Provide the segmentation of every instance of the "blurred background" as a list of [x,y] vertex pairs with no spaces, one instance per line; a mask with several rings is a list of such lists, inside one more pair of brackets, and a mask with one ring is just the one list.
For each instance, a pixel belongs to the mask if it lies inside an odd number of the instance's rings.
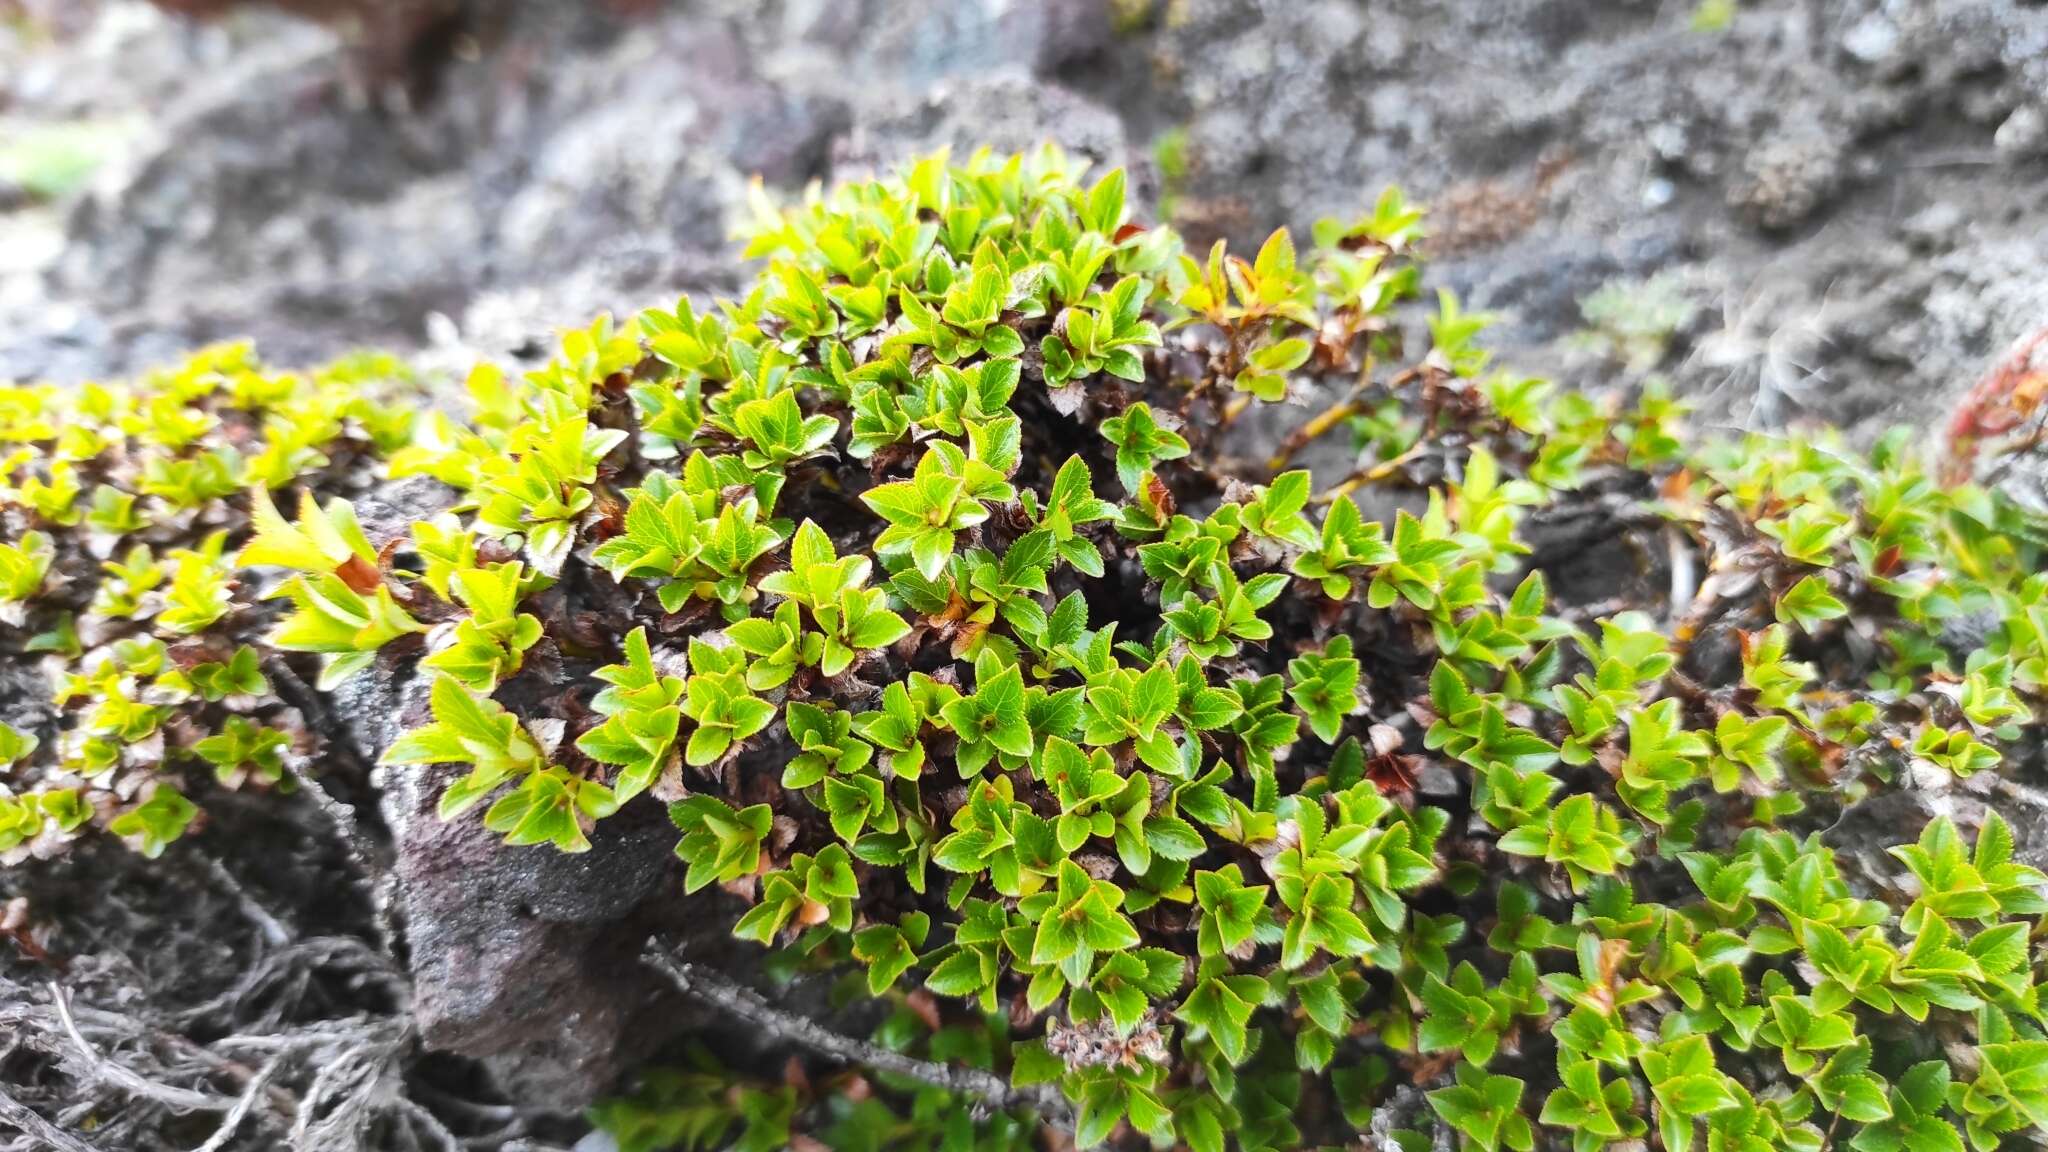
[[1390,182],[1432,206],[1433,279],[1499,318],[1506,362],[1591,387],[1669,376],[1716,418],[1761,425],[1814,415],[1860,427],[1929,417],[2048,315],[2048,5],[2018,0],[417,0],[0,0],[0,378],[83,379],[136,371],[202,342],[252,335],[273,362],[305,363],[370,343],[433,358],[529,352],[557,326],[743,282],[729,235],[757,175],[777,197],[940,146],[1020,148],[1048,138],[1134,172],[1148,201],[1199,241],[1255,243],[1270,227],[1359,212]]

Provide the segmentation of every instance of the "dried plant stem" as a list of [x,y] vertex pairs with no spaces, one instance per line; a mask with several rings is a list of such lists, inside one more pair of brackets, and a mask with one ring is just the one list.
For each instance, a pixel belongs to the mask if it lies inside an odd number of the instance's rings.
[[1360,406],[1355,399],[1347,399],[1324,410],[1288,435],[1280,447],[1268,461],[1268,470],[1277,474],[1306,446],[1325,434],[1343,420],[1360,412]]
[[[391,954],[397,935],[391,912],[394,881],[377,845],[365,834],[352,808],[336,799],[315,779],[288,762],[294,781],[341,835],[343,847],[358,871],[357,881],[370,902],[379,946],[384,953]],[[329,711],[325,698],[303,681],[281,656],[273,655],[262,664],[280,698],[296,708],[309,724],[342,746],[344,753],[366,766],[374,762],[374,755],[355,747],[346,730]]]
[[1232,396],[1224,407],[1219,423],[1222,428],[1229,428],[1248,409],[1255,397],[1246,392]]
[[1664,529],[1670,572],[1667,626],[1675,629],[1688,607],[1692,604],[1699,588],[1695,553],[1682,533],[1673,525],[1667,524]]
[[1673,653],[1682,655],[1706,629],[1724,605],[1721,593],[1726,580],[1721,572],[1710,569],[1709,573],[1697,586],[1693,596],[1680,612],[1675,604],[1671,629],[1671,645]]
[[657,941],[650,940],[642,960],[661,973],[684,995],[768,1031],[784,1040],[840,1062],[863,1065],[973,1097],[998,1109],[1031,1108],[1051,1123],[1071,1128],[1071,1117],[1067,1104],[1052,1085],[1031,1089],[1014,1088],[995,1073],[914,1059],[832,1031],[815,1021],[774,1006],[756,992],[715,971],[680,961]]
[[[1277,474],[1301,451],[1345,420],[1365,410],[1364,398],[1377,386],[1374,379],[1375,359],[1367,354],[1361,367],[1356,381],[1343,397],[1288,434],[1266,465],[1270,473]],[[1397,386],[1413,377],[1412,371],[1404,371],[1396,376],[1389,387]]]
[[227,1147],[263,1093],[280,1066],[280,1060],[274,1060],[267,1064],[251,1078],[242,1095],[224,1117],[213,1135],[196,1152],[219,1152]]
[[295,938],[295,934],[249,893],[220,860],[210,855],[199,855],[200,864],[216,884],[231,895],[246,918],[259,929],[266,943],[272,947],[282,947]]
[[95,1146],[61,1128],[7,1094],[4,1088],[0,1088],[0,1126],[13,1127],[32,1139],[40,1141],[54,1152],[101,1152]]
[[223,1098],[188,1090],[150,1080],[113,1061],[105,1060],[83,1035],[71,1010],[68,992],[55,981],[49,981],[47,987],[62,1029],[83,1061],[89,1083],[108,1083],[132,1096],[153,1101],[177,1111],[226,1111],[233,1106]]
[[1313,502],[1318,505],[1326,505],[1348,496],[1366,484],[1376,482],[1392,475],[1407,464],[1423,455],[1422,446],[1418,444],[1404,453],[1386,460],[1372,462],[1355,469],[1325,491],[1315,496]]

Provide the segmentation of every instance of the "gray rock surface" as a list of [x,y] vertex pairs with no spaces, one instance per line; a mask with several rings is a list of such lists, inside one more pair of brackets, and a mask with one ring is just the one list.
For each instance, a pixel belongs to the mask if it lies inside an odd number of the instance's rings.
[[651,1008],[661,990],[637,959],[647,933],[626,921],[662,885],[676,835],[655,805],[641,805],[597,826],[591,851],[571,857],[545,848],[509,849],[474,817],[441,822],[434,808],[452,772],[444,768],[394,770],[381,803],[392,830],[418,1027],[429,1046],[482,1058],[507,1090],[537,1106],[572,1112],[609,1086],[625,1068],[669,1035]]
[[[1973,379],[1989,356],[2048,316],[2048,213],[2039,98],[2048,74],[2048,10],[2019,0],[1746,2],[1723,32],[1695,31],[1680,10],[1642,0],[1358,4],[1342,0],[776,2],[698,0],[623,22],[593,6],[504,3],[418,108],[393,110],[355,90],[325,33],[271,18],[192,32],[108,0],[81,35],[74,67],[119,72],[112,89],[158,112],[134,154],[72,211],[64,248],[23,322],[0,327],[0,375],[82,376],[131,369],[193,342],[252,331],[283,359],[318,357],[362,342],[420,346],[442,312],[471,346],[508,349],[589,313],[737,286],[727,240],[754,174],[782,193],[942,144],[1016,147],[1051,138],[1108,162],[1132,162],[1149,190],[1154,144],[1171,136],[1185,160],[1169,187],[1184,229],[1251,244],[1270,226],[1356,211],[1385,183],[1399,183],[1437,207],[1437,277],[1501,318],[1499,341],[1515,363],[1593,386],[1631,383],[1643,370],[1580,352],[1581,301],[1606,283],[1664,275],[1694,306],[1660,365],[1718,418],[1765,424],[1813,413],[1852,425],[1921,418]],[[101,116],[32,68],[13,87],[17,115]]]
[[[459,770],[453,766],[381,768],[380,815],[390,841],[394,909],[404,934],[416,1024],[428,1046],[481,1059],[504,1088],[540,1107],[573,1112],[609,1086],[623,1069],[672,1033],[649,1008],[661,991],[636,958],[649,931],[632,917],[663,886],[675,834],[656,805],[638,805],[597,826],[590,852],[572,856],[545,849],[509,849],[473,815],[443,822],[437,815],[438,798]],[[365,754],[376,755],[405,727],[429,722],[424,682],[410,676],[407,659],[386,660],[345,683],[334,694],[336,712]]]
[[[571,856],[543,848],[510,849],[473,814],[444,822],[437,814],[438,799],[460,768],[441,765],[378,768],[380,822],[388,838],[393,909],[405,941],[415,1021],[427,1045],[481,1059],[503,1087],[540,1107],[574,1112],[610,1085],[625,1067],[671,1034],[649,1007],[662,991],[637,958],[649,929],[634,917],[664,885],[676,835],[657,804],[638,804],[597,826],[590,852]],[[404,729],[431,722],[424,680],[415,676],[416,653],[387,656],[331,693],[331,707],[361,762],[374,762]],[[433,481],[414,479],[384,484],[355,501],[366,535],[375,543],[450,504],[450,492]]]

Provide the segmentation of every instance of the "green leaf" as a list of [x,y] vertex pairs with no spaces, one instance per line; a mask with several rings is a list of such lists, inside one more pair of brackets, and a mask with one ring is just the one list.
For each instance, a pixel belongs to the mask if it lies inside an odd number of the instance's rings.
[[1141,402],[1132,404],[1119,415],[1103,420],[1100,433],[1115,447],[1119,477],[1128,491],[1137,492],[1143,476],[1154,469],[1158,463],[1186,457],[1190,447],[1183,437],[1161,425],[1154,416],[1149,405]]
[[1202,979],[1175,1012],[1175,1016],[1184,1021],[1196,1037],[1207,1035],[1231,1064],[1241,1063],[1247,1054],[1249,1041],[1249,1021],[1263,999],[1266,983],[1254,976],[1215,974]]
[[1846,617],[1849,608],[1829,591],[1826,582],[1818,573],[1803,578],[1782,596],[1775,607],[1776,618],[1780,623],[1795,624],[1808,633],[1814,632],[1819,625],[1827,621]]
[[1505,1148],[1520,1152],[1529,1152],[1534,1146],[1533,1130],[1520,1111],[1520,1101],[1525,1086],[1523,1080],[1499,1075],[1491,1075],[1467,1063],[1458,1066],[1456,1085],[1428,1093],[1428,1100],[1439,1116],[1461,1134],[1467,1146],[1493,1152]]
[[143,856],[150,859],[158,858],[167,846],[182,837],[198,814],[198,809],[175,789],[158,783],[142,803],[116,816],[108,825],[110,832],[130,841]]

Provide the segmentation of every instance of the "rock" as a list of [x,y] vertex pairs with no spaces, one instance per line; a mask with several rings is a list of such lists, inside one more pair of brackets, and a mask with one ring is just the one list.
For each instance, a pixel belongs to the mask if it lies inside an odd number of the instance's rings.
[[[349,28],[359,39],[365,65],[371,76],[380,79],[399,79],[408,66],[421,60],[422,41],[461,12],[462,0],[268,0],[272,5],[312,19]],[[245,0],[151,0],[160,7],[188,16],[217,17],[237,7],[252,6]]]
[[1647,134],[1648,142],[1660,160],[1669,163],[1682,160],[1690,151],[1688,135],[1683,124],[1668,121],[1653,125]]
[[[427,1046],[481,1059],[509,1093],[537,1107],[575,1112],[608,1088],[619,1073],[665,1039],[682,1018],[648,1009],[662,998],[662,986],[637,960],[650,925],[637,915],[672,874],[675,833],[660,805],[642,800],[596,826],[589,852],[569,856],[549,848],[511,848],[483,826],[480,808],[443,821],[437,811],[440,796],[460,765],[378,768],[379,808],[394,858],[391,890],[404,937],[418,1027]],[[330,713],[362,761],[373,763],[404,729],[430,722],[427,679],[413,675],[418,655],[387,651],[378,661],[330,693]],[[452,494],[438,483],[415,478],[384,484],[354,501],[366,534],[373,541],[447,506]]]
[[38,661],[17,657],[0,662],[0,722],[40,740],[51,740],[56,736],[57,712],[51,701],[51,684]]
[[1843,33],[1840,42],[1844,51],[1861,62],[1871,65],[1883,64],[1894,57],[1899,46],[1901,35],[1897,25],[1881,13],[1873,12],[1864,16]]
[[846,109],[833,97],[789,91],[768,82],[753,69],[750,53],[717,23],[699,27],[670,24],[631,29],[605,55],[611,67],[579,69],[565,77],[556,124],[534,150],[523,184],[510,198],[497,226],[500,278],[546,284],[566,268],[596,268],[621,289],[645,287],[649,296],[666,295],[683,262],[725,254],[733,224],[744,216],[747,181],[752,176],[787,187],[817,176],[825,165],[827,142],[845,123]]
[[2035,104],[2025,104],[2014,110],[2000,125],[1993,136],[1993,144],[2003,156],[2015,160],[2032,160],[2048,153],[2048,113]]
[[[1117,67],[1118,61],[1105,59],[1105,45],[1114,44],[1111,6],[1096,0],[1043,0],[1028,4],[1005,0],[951,0],[944,2],[788,5],[796,13],[810,12],[800,35],[813,46],[829,48],[836,57],[854,65],[840,83],[868,89],[867,101],[880,94],[877,87],[922,92],[944,81],[1016,71],[1048,76],[1070,67]],[[739,0],[736,9],[747,25],[758,26],[757,3]]]
[[[1503,317],[1493,334],[1500,359],[1540,372],[1564,369],[1581,298],[1606,281],[1672,270],[1735,301],[1765,297],[1760,281],[1791,280],[1827,321],[1830,388],[1813,391],[1813,414],[1852,421],[1941,395],[2014,330],[2019,307],[2039,281],[2042,209],[2023,166],[1956,167],[1944,153],[1987,151],[2002,120],[2016,161],[2032,144],[2048,74],[2048,7],[2009,0],[1857,5],[1833,30],[1818,31],[1795,0],[1763,0],[1720,36],[1683,34],[1642,4],[1577,5],[1560,0],[1390,0],[1365,16],[1348,0],[1194,0],[1123,6],[1080,0],[639,3],[631,21],[610,5],[501,0],[473,30],[477,49],[448,65],[436,97],[399,114],[349,102],[339,39],[326,29],[256,12],[166,35],[167,20],[143,4],[113,6],[144,23],[81,84],[72,60],[13,65],[0,43],[0,97],[64,107],[110,86],[133,96],[101,116],[155,108],[167,142],[80,213],[51,291],[90,313],[76,337],[49,331],[41,306],[0,310],[0,361],[10,373],[72,378],[125,373],[207,339],[253,335],[274,362],[314,361],[360,344],[413,348],[435,312],[456,318],[475,351],[499,352],[483,320],[515,311],[525,333],[735,286],[729,236],[753,173],[786,198],[810,180],[867,171],[934,144],[1028,146],[1055,137],[1100,160],[1131,163],[1135,199],[1154,199],[1145,151],[1169,133],[1182,143],[1172,202],[1192,242],[1255,246],[1273,226],[1359,212],[1384,185],[1399,184],[1447,225],[1459,190],[1486,189],[1513,217],[1491,246],[1450,260],[1450,233],[1439,228],[1434,275]],[[1715,419],[1747,391],[1754,365],[1731,375],[1677,347],[1668,372]],[[1895,205],[1952,202],[1970,224],[1957,246],[1899,230]],[[1928,252],[1995,260],[1996,271],[1926,267]],[[1749,358],[1783,358],[1766,330]],[[1926,300],[1940,301],[1939,321],[1915,314]]]
[[946,81],[928,94],[887,99],[857,114],[848,134],[833,143],[832,160],[836,173],[882,172],[907,159],[945,146],[962,156],[984,144],[999,152],[1025,150],[1050,140],[1105,167],[1128,163],[1128,144],[1122,123],[1115,114],[1078,94],[1011,70],[983,77]]
[[1951,247],[1964,230],[1967,221],[1962,211],[1954,202],[1944,200],[1932,204],[1902,222],[1901,229],[1912,242],[1923,251],[1941,250]]
[[483,1059],[513,1096],[538,1107],[574,1112],[607,1088],[619,1073],[666,1038],[661,1013],[648,1010],[661,999],[661,985],[636,959],[647,933],[626,920],[660,885],[668,870],[675,834],[656,804],[636,804],[596,827],[590,852],[570,856],[547,848],[510,849],[471,812],[445,822],[434,815],[439,793],[458,771],[442,767],[400,769],[389,778],[382,806],[395,834],[397,876],[420,1032],[427,1045]]
[[[632,917],[668,877],[675,834],[658,804],[633,804],[595,828],[590,852],[570,856],[547,848],[508,848],[474,810],[444,822],[437,814],[439,796],[461,768],[443,765],[382,768],[380,810],[393,842],[395,893],[413,985],[413,1009],[425,1044],[482,1060],[509,1093],[537,1107],[577,1111],[670,1034],[675,1017],[648,1009],[662,997],[662,987],[636,958],[650,930]],[[404,676],[403,661],[391,658],[344,683],[334,694],[336,713],[366,752],[377,755],[402,729],[428,722],[425,681]]]
[[[1356,5],[1323,0],[1304,2],[1192,0],[1176,6],[1155,44],[1152,66],[1174,69],[1175,83],[1167,104],[1181,115],[1188,171],[1177,220],[1198,245],[1220,236],[1254,249],[1269,229],[1284,224],[1303,229],[1320,215],[1356,212],[1371,200],[1379,184],[1400,179],[1410,145],[1435,137],[1451,119],[1463,126],[1469,105],[1449,109],[1432,98],[1424,60],[1433,59],[1434,30],[1413,21],[1408,13],[1365,16]],[[1471,105],[1491,103],[1475,92]],[[1396,62],[1419,64],[1413,72]]]
[[1449,768],[1432,760],[1426,760],[1417,773],[1416,791],[1425,796],[1437,797],[1456,796],[1463,783]]
[[1425,1092],[1415,1085],[1404,1083],[1398,1086],[1384,1104],[1373,1112],[1365,1136],[1368,1148],[1375,1152],[1402,1152],[1414,1146],[1403,1142],[1397,1132],[1419,1132],[1429,1134],[1431,1152],[1451,1152],[1455,1139],[1448,1125],[1439,1122],[1427,1101]]
[[380,549],[393,540],[406,536],[415,522],[431,519],[454,505],[459,497],[455,490],[430,477],[413,476],[383,483],[350,501],[360,526],[372,547]]
[[1769,140],[1752,149],[1745,160],[1743,178],[1729,188],[1728,203],[1761,230],[1782,231],[1805,221],[1835,192],[1843,177],[1843,156],[1840,141],[1830,135],[1814,134]]

